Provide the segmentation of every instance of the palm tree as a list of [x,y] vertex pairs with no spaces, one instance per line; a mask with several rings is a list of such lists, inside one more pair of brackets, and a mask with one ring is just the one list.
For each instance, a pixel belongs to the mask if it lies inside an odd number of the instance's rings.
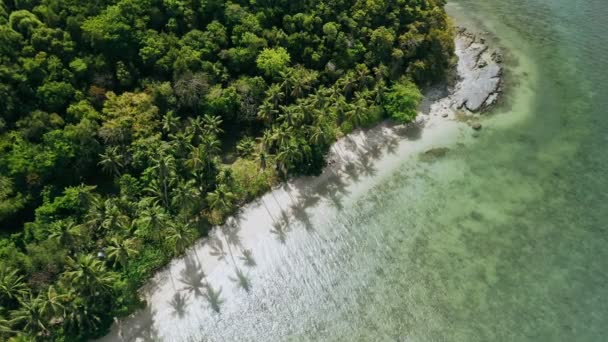
[[197,207],[197,203],[200,197],[200,193],[196,187],[196,182],[192,179],[188,181],[179,181],[173,192],[173,194],[171,202],[174,209],[179,212],[188,212],[192,209]]
[[358,92],[355,96],[356,99],[350,110],[346,114],[347,118],[351,123],[357,127],[361,126],[367,119],[368,115],[368,105],[367,101],[364,97],[364,95]]
[[266,169],[269,156],[267,152],[263,150],[259,150],[254,156],[259,165],[261,170],[263,171]]
[[16,302],[28,294],[29,290],[25,283],[24,278],[18,274],[18,270],[7,267],[2,267],[4,268],[0,268],[0,303],[4,303],[7,304]]
[[328,141],[328,137],[329,135],[326,129],[321,125],[309,125],[311,126],[307,126],[309,135],[309,140],[310,144],[317,145],[326,143]]
[[216,210],[222,214],[228,213],[233,207],[234,203],[233,203],[236,197],[233,193],[229,191],[227,184],[220,184],[215,190],[207,195],[207,199],[209,206],[212,210]]
[[127,225],[127,221],[129,220],[128,216],[124,214],[120,207],[118,205],[116,200],[111,198],[107,198],[105,202],[105,210],[103,215],[103,219],[101,222],[100,227],[109,230],[117,230]]
[[156,159],[153,159],[154,164],[151,169],[157,172],[157,178],[148,190],[160,199],[166,209],[169,209],[169,192],[175,180],[175,158],[170,154],[165,154]]
[[169,111],[163,116],[162,123],[162,127],[164,131],[166,134],[170,134],[176,131],[179,125],[179,118],[175,115],[173,111]]
[[277,109],[279,105],[283,100],[286,94],[282,91],[282,87],[278,84],[272,84],[266,91],[266,100],[272,104],[275,109]]
[[100,155],[100,160],[98,164],[101,166],[103,171],[115,176],[120,176],[120,170],[123,166],[123,157],[116,146],[106,148],[106,152]]
[[184,160],[184,165],[192,172],[199,170],[203,165],[203,163],[206,158],[205,152],[202,146],[192,146],[185,161]]
[[281,106],[281,110],[284,112],[279,117],[280,120],[287,123],[290,127],[295,127],[303,117],[304,116],[301,109],[297,106],[293,105],[291,106]]
[[75,260],[68,256],[67,270],[63,275],[62,279],[65,283],[74,288],[88,300],[95,300],[99,295],[110,292],[116,279],[115,274],[107,270],[103,262],[90,255],[84,255]]
[[5,319],[1,316],[0,317],[0,338],[4,337],[3,334],[11,334],[17,332],[12,329],[12,325],[10,321]]
[[20,299],[20,305],[18,309],[11,311],[11,321],[12,326],[17,327],[21,331],[26,332],[32,335],[48,335],[49,331],[47,327],[48,323],[41,309],[41,302],[31,294],[30,294]]
[[204,128],[205,133],[217,136],[219,136],[224,131],[220,128],[223,122],[222,118],[218,116],[205,115],[203,118]]
[[[208,156],[216,156],[220,154],[221,152],[221,143],[217,138],[215,135],[205,135],[202,140],[201,144]],[[209,159],[211,158],[206,158]]]
[[80,231],[80,227],[75,224],[72,220],[65,222],[59,222],[53,225],[54,230],[50,233],[49,238],[55,240],[58,244],[67,248],[71,251],[75,248],[79,239],[81,235]]
[[93,312],[87,303],[85,299],[79,296],[73,296],[66,307],[66,313],[64,319],[65,323],[64,324],[67,335],[77,335],[87,331],[96,331],[99,327],[101,323],[101,318],[99,317],[97,312]]
[[168,215],[166,214],[165,209],[155,204],[151,206],[146,208],[139,216],[139,227],[135,234],[140,237],[145,239],[154,240],[158,240],[161,234],[162,230],[165,226],[168,219]]
[[257,117],[267,123],[272,123],[274,120],[275,116],[278,112],[279,111],[275,109],[276,107],[269,102],[265,102],[260,105],[258,109],[258,112]]
[[277,156],[278,169],[282,171],[284,176],[287,176],[287,172],[295,163],[303,158],[302,152],[297,144],[295,140],[291,139],[286,143],[282,145]]
[[280,150],[281,146],[286,145],[292,137],[293,135],[293,131],[292,127],[288,126],[287,127],[283,126],[275,127],[277,126],[275,126],[272,131],[272,138],[274,142],[275,140]]
[[273,134],[273,130],[268,129],[263,132],[263,133],[262,137],[259,137],[258,140],[261,145],[261,150],[265,151],[269,151],[272,146],[274,139]]
[[188,124],[185,129],[186,132],[190,135],[194,137],[197,137],[203,134],[204,130],[204,122],[202,117],[198,116],[194,117],[192,117],[188,118]]
[[111,260],[113,260],[113,265],[115,268],[118,263],[124,271],[127,267],[129,259],[138,254],[139,252],[137,248],[138,245],[137,240],[132,238],[128,239],[124,239],[116,237],[112,237],[109,242],[109,246],[107,247],[108,257]]
[[172,223],[167,231],[167,241],[176,255],[182,254],[189,245],[194,241],[195,235],[188,222],[180,222],[176,223]]
[[57,291],[53,285],[50,285],[46,291],[39,293],[37,298],[41,315],[46,318],[52,321],[53,318],[58,319],[62,319],[65,315],[65,303],[68,301],[69,297],[67,294],[63,294]]
[[173,154],[180,157],[184,156],[191,147],[192,145],[193,135],[185,132],[177,132],[177,133],[169,135],[170,142],[172,149]]

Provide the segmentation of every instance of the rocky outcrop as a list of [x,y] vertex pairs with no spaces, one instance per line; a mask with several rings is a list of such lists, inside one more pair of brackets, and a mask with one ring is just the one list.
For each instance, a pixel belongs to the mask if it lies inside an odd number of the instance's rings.
[[463,28],[458,28],[455,44],[455,52],[459,59],[457,69],[459,79],[455,87],[451,96],[454,106],[459,109],[466,109],[472,112],[478,112],[496,103],[499,97],[501,90],[502,62],[503,58],[501,53],[497,50],[490,49],[486,43],[484,38]]

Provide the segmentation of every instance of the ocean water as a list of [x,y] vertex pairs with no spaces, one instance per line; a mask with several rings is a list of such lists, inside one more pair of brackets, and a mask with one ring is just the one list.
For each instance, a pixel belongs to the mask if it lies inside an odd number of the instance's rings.
[[[310,209],[303,208],[285,231],[267,227],[267,239],[282,243],[260,243],[242,248],[225,238],[226,251],[216,254],[228,268],[238,270],[232,278],[239,286],[222,285],[209,276],[207,289],[197,293],[191,283],[187,295],[171,297],[172,314],[164,313],[161,305],[150,306],[134,320],[124,322],[126,340],[208,341],[608,341],[608,33],[608,1],[600,0],[460,0],[448,4],[449,13],[461,22],[490,32],[492,44],[504,47],[507,51],[507,92],[502,105],[484,119],[484,128],[477,136],[467,131],[443,157],[406,159],[362,193],[347,193],[346,185],[338,182],[320,193],[310,192]],[[359,170],[367,176],[377,173],[371,162]],[[180,280],[197,278],[187,264]],[[318,201],[332,204],[325,209],[313,209]],[[240,254],[247,248],[252,250],[249,261]],[[285,204],[279,199],[273,206]]]

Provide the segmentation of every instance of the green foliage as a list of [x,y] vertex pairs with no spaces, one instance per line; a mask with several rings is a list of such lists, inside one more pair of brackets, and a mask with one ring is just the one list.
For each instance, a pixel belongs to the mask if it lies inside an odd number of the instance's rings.
[[257,65],[259,69],[263,71],[265,75],[273,77],[279,75],[286,70],[290,62],[291,58],[287,50],[282,47],[276,48],[268,48],[263,50],[259,55],[257,59]]
[[[114,316],[126,315],[139,306],[136,289],[161,266],[180,253],[212,224],[224,222],[239,206],[268,190],[273,184],[292,175],[320,173],[334,138],[354,129],[373,125],[387,115],[403,123],[413,120],[421,96],[417,87],[444,77],[453,56],[452,32],[440,0],[366,1],[266,1],[120,0],[102,1],[0,0],[0,340],[87,340],[106,330]],[[236,149],[238,156],[235,161],[224,154]]]
[[418,107],[423,97],[416,84],[406,79],[404,79],[399,82],[394,84],[386,94],[386,100],[384,107],[389,117],[399,122],[404,123],[412,122],[416,118]]

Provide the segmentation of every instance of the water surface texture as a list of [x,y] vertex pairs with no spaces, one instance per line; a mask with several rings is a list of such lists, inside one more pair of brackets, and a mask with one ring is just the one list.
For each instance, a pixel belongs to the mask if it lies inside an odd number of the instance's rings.
[[[349,193],[339,182],[319,194],[311,193],[307,203],[286,230],[263,228],[269,243],[260,243],[248,258],[236,241],[220,240],[217,255],[227,269],[236,268],[232,283],[222,284],[209,276],[210,287],[201,292],[192,283],[202,284],[195,262],[173,281],[191,285],[188,291],[171,299],[174,310],[170,319],[152,312],[135,327],[143,340],[253,341],[608,341],[608,87],[608,1],[602,0],[461,0],[447,7],[459,21],[482,27],[497,37],[495,42],[510,50],[507,63],[509,91],[504,105],[484,121],[484,129],[476,138],[470,130],[442,157],[405,160],[384,176],[377,176],[365,191]],[[352,176],[352,182],[379,172],[371,161]],[[286,207],[287,200],[279,199],[266,205]],[[325,207],[314,209],[316,202],[327,203]],[[199,295],[207,304],[195,299]]]

